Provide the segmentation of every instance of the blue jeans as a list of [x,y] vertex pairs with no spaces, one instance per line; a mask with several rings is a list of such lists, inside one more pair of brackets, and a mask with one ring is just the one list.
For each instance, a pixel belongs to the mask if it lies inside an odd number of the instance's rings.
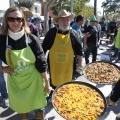
[[[0,87],[1,97],[3,98],[7,98],[7,94],[6,83],[4,77],[3,72],[0,72]],[[2,62],[0,58],[0,67],[2,64]]]
[[100,37],[103,38],[104,36],[104,31],[101,31],[100,33]]
[[87,46],[87,48],[85,52],[84,51],[85,57],[85,61],[87,65],[89,62],[89,57],[91,52],[92,54],[92,62],[96,61],[97,53],[97,46],[96,45],[92,43],[88,43]]

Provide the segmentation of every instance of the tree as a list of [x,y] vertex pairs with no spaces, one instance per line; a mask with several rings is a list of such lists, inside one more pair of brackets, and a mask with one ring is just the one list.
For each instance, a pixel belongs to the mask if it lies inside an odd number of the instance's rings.
[[83,10],[86,4],[87,3],[91,1],[89,0],[75,0],[74,5],[74,13],[77,15]]
[[104,11],[108,17],[110,14],[112,17],[117,15],[118,17],[120,13],[120,8],[119,10],[120,6],[120,0],[116,0],[112,1],[112,0],[111,1],[105,0],[107,1],[102,3],[102,7],[106,8],[104,10]]
[[[84,8],[78,13],[82,15],[87,19],[89,19],[91,15],[95,14],[94,13],[94,9],[93,6],[84,6]],[[89,11],[89,12],[88,13],[88,11]]]
[[62,9],[67,9],[65,10],[70,11],[70,2],[71,1],[67,0],[62,1],[64,0],[60,0],[60,3],[59,3],[55,6],[50,9],[52,10],[54,15],[58,15],[58,12]]
[[[74,14],[76,15],[81,14],[85,16],[85,18],[89,19],[91,15],[95,14],[94,13],[94,7],[86,5],[86,3],[90,1],[91,0],[75,0],[74,3]],[[70,6],[71,8],[70,3],[71,2],[68,2],[67,0],[65,1],[64,2],[59,4],[52,8],[53,12],[53,14],[57,15],[60,9],[63,8],[67,10],[68,11],[70,11]]]
[[34,1],[35,0],[29,1],[31,0],[20,0],[13,2],[19,7],[25,7],[29,9],[31,9],[32,5],[33,7]]
[[48,26],[49,14],[49,10],[53,7],[60,3],[62,1],[60,0],[35,0],[40,2],[41,2],[41,3],[44,7],[44,21],[45,19],[44,24],[44,33],[46,34],[48,30],[49,27]]
[[[60,9],[65,9],[70,12],[71,10],[71,6],[70,1],[72,0],[63,0],[65,1],[61,0],[61,4],[60,2],[59,4],[52,8],[53,12],[53,14],[57,15]],[[87,2],[90,2],[90,0],[74,0],[74,8],[73,6],[74,10],[73,9],[74,13],[75,14],[77,15],[81,10],[82,12],[82,10]]]
[[[90,0],[75,0],[74,7],[74,14],[76,15],[80,14],[84,16],[85,18],[89,19],[91,15],[95,14],[94,13],[94,7],[86,5],[86,3],[90,2]],[[89,11],[89,12],[88,13],[88,11]]]

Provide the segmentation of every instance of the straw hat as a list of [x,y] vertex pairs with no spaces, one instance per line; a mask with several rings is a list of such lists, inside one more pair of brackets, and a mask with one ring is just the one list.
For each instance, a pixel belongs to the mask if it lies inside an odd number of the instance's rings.
[[97,21],[95,15],[94,15],[90,17],[90,21],[92,22],[93,21]]
[[19,8],[23,11],[24,15],[28,17],[28,18],[33,17],[33,13],[30,11],[28,11],[30,10],[25,7],[21,7]]
[[74,18],[74,14],[72,14],[68,13],[65,9],[63,9],[59,11],[58,15],[53,18],[53,21],[56,23],[58,23],[58,19],[61,17],[69,17],[70,19],[70,20]]

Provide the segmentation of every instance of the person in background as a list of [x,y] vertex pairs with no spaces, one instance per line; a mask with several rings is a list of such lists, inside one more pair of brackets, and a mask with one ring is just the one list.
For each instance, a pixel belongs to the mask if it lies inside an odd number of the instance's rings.
[[[0,72],[0,89],[2,101],[0,104],[0,106],[5,107],[9,106],[9,102],[7,92],[6,84],[3,72],[2,71],[1,69]],[[2,61],[0,58],[0,66],[2,66]],[[2,23],[0,26],[0,36],[1,34],[1,29]]]
[[[1,68],[0,70],[0,89],[2,101],[0,104],[0,106],[5,107],[9,106],[9,104],[7,92],[6,83],[4,77],[4,75]],[[0,58],[0,66],[2,66],[2,62]]]
[[38,37],[37,37],[31,33],[26,21],[23,13],[22,10],[15,6],[7,9],[4,15],[3,20],[2,31],[2,35],[0,35],[0,58],[4,63],[8,65],[7,67],[1,66],[0,65],[0,70],[4,73],[8,73],[7,80],[8,91],[9,101],[9,107],[16,112],[20,114],[20,120],[27,120],[29,119],[29,115],[28,113],[34,110],[35,112],[36,119],[44,120],[44,111],[40,110],[43,108],[47,105],[46,99],[46,95],[50,93],[51,89],[48,78],[47,73],[47,63],[44,54],[43,50],[39,41]]
[[85,43],[84,43],[86,47],[86,48],[84,52],[85,56],[85,61],[87,65],[89,62],[89,57],[91,52],[92,54],[92,62],[95,61],[96,61],[97,53],[97,33],[94,27],[95,27],[96,19],[96,18],[94,15],[90,17],[90,25],[85,29],[85,33],[89,33],[89,35],[85,41],[84,39]]
[[[110,56],[112,60],[113,59],[116,59],[118,56],[118,48],[115,47],[116,42],[116,38],[118,30],[120,26],[120,20],[117,20],[117,28],[115,29],[115,33],[113,38],[115,39],[113,41],[115,49],[114,53]],[[118,37],[117,42],[119,42],[119,38]]]
[[[117,103],[120,97],[120,79],[115,85],[111,92],[109,99],[109,105],[114,106],[112,105],[117,105]],[[116,120],[120,120],[120,114],[119,112],[116,116]]]
[[[87,37],[87,33],[85,34],[83,34],[81,30],[81,26],[83,25],[84,21],[84,17],[82,15],[78,15],[77,17],[76,15],[75,23],[73,23],[71,27],[78,33],[79,37],[79,41],[82,47],[83,47],[83,43],[84,39],[87,39],[84,37]],[[75,70],[79,73],[82,69],[82,67],[80,71],[80,69],[77,69]],[[77,60],[77,55],[76,57],[76,62]]]
[[118,29],[117,34],[115,40],[116,38],[115,43],[115,47],[117,51],[116,50],[116,55],[117,59],[116,62],[120,63],[120,19],[118,22]]
[[51,29],[52,22],[51,17],[50,15],[49,17],[49,22],[48,20],[49,29]]
[[98,39],[97,37],[99,43],[100,34],[101,30],[101,26],[97,20],[95,25],[97,32]]
[[101,26],[100,38],[103,38],[104,36],[105,31],[106,33],[106,27],[105,18],[103,17],[100,21],[99,23]]
[[[107,34],[107,38],[109,38],[113,43],[114,35],[115,31],[117,27],[116,24],[116,19],[114,17],[111,22],[110,20],[110,23],[108,24],[108,28],[107,32],[108,30]],[[112,36],[112,34],[113,34],[113,35]],[[114,50],[114,47],[113,48]]]
[[112,20],[108,25],[108,30],[110,33],[114,33],[117,26],[116,25],[116,19],[114,17]]
[[79,34],[79,39],[82,46],[83,41],[82,43],[83,38],[84,40],[84,36],[83,33],[81,31],[81,27],[84,22],[84,17],[82,15],[78,15],[77,17],[76,15],[75,23],[73,23],[71,27]]
[[43,31],[41,21],[39,18],[37,18],[35,24],[34,25],[36,26],[39,33],[39,37],[40,35],[42,38],[43,34]]
[[[28,8],[24,7],[20,7],[20,8],[23,12],[26,20],[30,29],[31,33],[38,37],[39,39],[40,40],[41,40],[40,37],[38,29],[35,25],[30,22],[28,22],[28,18],[29,18],[33,17],[33,13],[31,11],[30,12]],[[37,19],[36,17],[35,22]]]
[[85,33],[85,29],[89,26],[90,20],[88,19],[86,19],[84,25],[84,31]]
[[42,46],[45,53],[49,50],[48,60],[50,76],[50,83],[53,89],[54,87],[54,89],[58,86],[66,82],[68,82],[72,80],[73,70],[75,69],[74,66],[76,67],[76,62],[74,65],[75,59],[75,55],[79,56],[78,57],[78,60],[77,69],[81,69],[82,65],[82,49],[81,45],[79,41],[79,37],[77,32],[74,30],[70,28],[70,20],[73,19],[73,14],[69,14],[65,9],[63,9],[59,11],[58,16],[56,16],[53,18],[54,22],[58,24],[59,27],[57,28],[55,27],[49,30],[46,35],[43,42]]
[[72,21],[71,19],[70,26],[74,25],[72,24],[75,23],[76,19],[76,15]]

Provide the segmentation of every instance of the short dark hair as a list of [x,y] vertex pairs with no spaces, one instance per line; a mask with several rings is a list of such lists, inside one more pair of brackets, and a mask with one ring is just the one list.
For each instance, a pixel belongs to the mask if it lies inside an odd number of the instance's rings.
[[78,22],[84,20],[84,17],[81,15],[77,15],[76,18],[76,22]]
[[102,19],[103,20],[105,20],[104,16]]

